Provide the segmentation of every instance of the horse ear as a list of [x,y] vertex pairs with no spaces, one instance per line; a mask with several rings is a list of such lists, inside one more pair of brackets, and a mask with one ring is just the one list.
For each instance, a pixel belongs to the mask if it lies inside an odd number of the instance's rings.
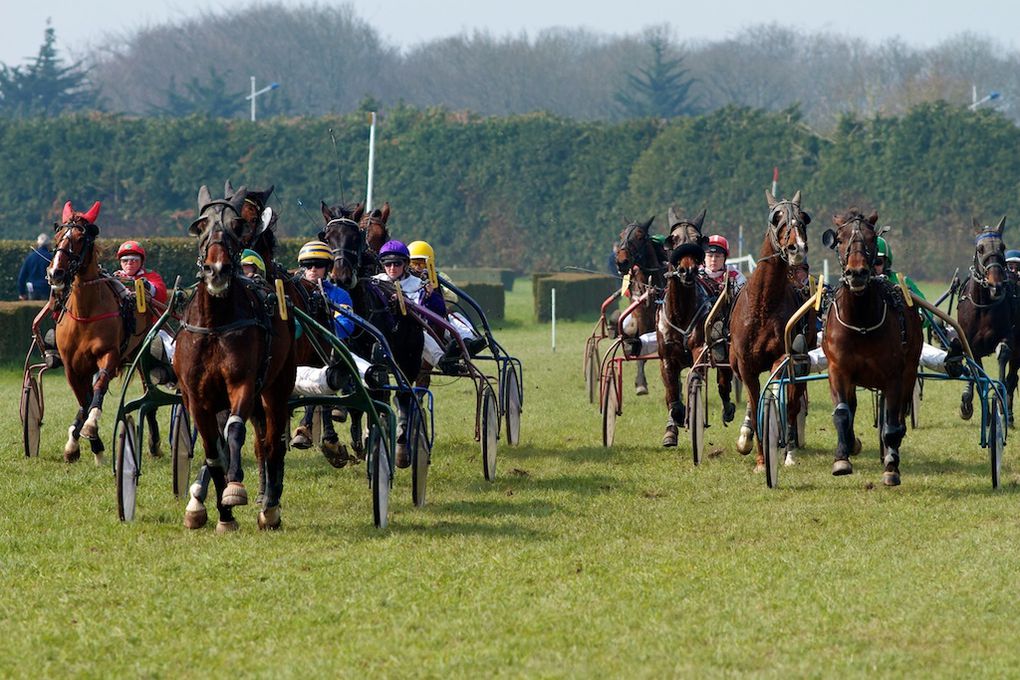
[[227,179],[224,186],[224,197],[226,200],[230,200],[236,192],[232,185],[231,180]]
[[1000,238],[1002,234],[1005,226],[1006,220],[1005,214],[1000,220],[996,227],[996,229],[1000,236]]
[[699,239],[699,245],[703,248],[708,245],[709,238],[708,236],[702,235]]
[[361,219],[364,215],[364,211],[365,209],[363,203],[358,203],[353,211],[351,219],[355,222],[360,224]]
[[263,202],[268,204],[268,201],[273,192],[275,185],[271,185],[264,191]]
[[765,191],[765,195],[770,209],[774,208],[778,202],[772,194],[767,188]]
[[700,232],[706,215],[707,209],[703,209],[694,221],[693,224]]
[[388,220],[391,210],[390,205],[387,200],[383,205],[380,220],[385,224]]
[[878,218],[878,214],[877,212],[873,212],[867,219],[867,220],[873,227],[877,222]]
[[66,224],[73,216],[73,210],[71,201],[67,201],[64,206],[62,212],[61,221]]
[[316,238],[320,241],[321,241],[325,242],[326,234],[325,230],[320,230],[317,234]]
[[89,223],[95,223],[95,221],[98,217],[99,211],[101,207],[101,202],[96,201],[90,208],[83,216]]
[[643,226],[646,232],[648,231],[654,221],[655,217],[655,215],[653,215]]
[[[198,203],[200,212],[204,207],[212,202],[211,195],[207,186],[203,184],[200,188],[198,196]],[[229,179],[228,184],[229,186]]]
[[328,223],[333,217],[328,205],[324,201],[320,201],[321,214]]
[[877,230],[876,234],[877,236],[881,236],[890,231],[891,231],[892,227],[889,225],[885,225],[883,226]]
[[678,217],[675,207],[672,206],[668,208],[667,216],[668,226],[671,230],[680,220]]
[[822,241],[823,245],[831,249],[834,249],[836,245],[836,234],[834,230],[830,229],[826,229],[822,235]]
[[982,231],[982,227],[976,219],[972,217],[972,221],[974,230],[976,234],[980,234]]
[[791,200],[792,203],[799,206],[801,202],[801,192],[799,189],[794,195],[792,199]]
[[235,193],[230,200],[231,205],[238,214],[240,214],[247,194],[247,190],[246,185],[242,185]]
[[94,238],[99,235],[99,228],[91,221],[86,224],[85,230],[87,235]]

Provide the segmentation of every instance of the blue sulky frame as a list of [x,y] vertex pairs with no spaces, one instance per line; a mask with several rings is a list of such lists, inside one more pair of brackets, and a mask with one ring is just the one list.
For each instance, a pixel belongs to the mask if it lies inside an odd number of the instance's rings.
[[[785,449],[788,436],[786,387],[790,384],[829,379],[825,373],[799,377],[793,376],[790,364],[791,331],[796,322],[813,306],[819,305],[824,290],[819,286],[816,295],[807,301],[791,318],[786,327],[786,355],[770,375],[759,396],[757,415],[757,431],[761,439],[765,456],[766,480],[768,488],[775,488],[778,483],[779,459]],[[960,377],[952,377],[941,373],[919,372],[918,378],[926,380],[943,380],[975,383],[981,405],[980,446],[989,450],[992,484],[993,488],[999,488],[1002,454],[1007,436],[1007,426],[1005,413],[1006,389],[1002,382],[989,377],[974,359],[965,335],[954,319],[930,303],[911,293],[912,303],[954,327],[964,347],[967,374]],[[931,324],[943,345],[949,347],[949,340],[936,324]]]
[[[135,512],[135,493],[142,469],[142,454],[137,443],[143,440],[145,415],[165,405],[174,408],[171,426],[171,444],[174,460],[174,493],[186,497],[189,481],[187,472],[193,452],[194,433],[188,425],[180,394],[162,389],[152,380],[151,373],[159,364],[148,349],[158,333],[187,301],[189,292],[175,285],[166,310],[149,332],[125,376],[114,424],[114,445],[113,466],[117,489],[118,513],[122,521],[133,520]],[[352,392],[332,396],[294,397],[288,402],[291,410],[308,406],[348,407],[364,411],[369,417],[369,435],[367,474],[373,498],[374,524],[383,528],[388,522],[388,501],[393,479],[393,461],[396,432],[396,417],[388,404],[373,399],[362,381],[356,380]],[[288,301],[287,308],[299,320],[320,353],[326,349],[332,350],[334,358],[344,363],[353,375],[359,374],[347,348],[335,335]],[[146,385],[145,395],[129,400],[127,396],[131,379],[137,373]],[[408,385],[400,376],[396,387],[386,385],[386,389],[400,389]],[[432,399],[429,393],[424,400],[431,416]],[[390,356],[388,349],[384,344],[384,355]],[[183,418],[184,427],[176,427]],[[133,421],[137,410],[138,422]],[[185,433],[188,441],[181,441]]]

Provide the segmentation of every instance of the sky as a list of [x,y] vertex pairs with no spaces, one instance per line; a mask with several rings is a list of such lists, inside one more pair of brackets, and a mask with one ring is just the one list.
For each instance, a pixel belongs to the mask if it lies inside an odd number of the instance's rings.
[[[639,33],[643,28],[669,23],[679,40],[714,40],[731,36],[748,26],[772,22],[805,30],[857,35],[873,43],[898,36],[914,46],[932,46],[965,30],[996,41],[1004,48],[1014,50],[1020,48],[1020,3],[1003,0],[974,0],[963,5],[956,0],[844,0],[837,2],[830,0],[687,0],[615,0],[351,0],[357,14],[378,30],[389,43],[403,47],[475,29],[486,30],[495,35],[534,33],[552,27],[582,27],[605,34]],[[64,57],[83,54],[86,46],[102,44],[104,35],[126,33],[144,26],[180,19],[206,10],[215,12],[247,6],[252,0],[0,0],[0,62],[14,66],[35,56],[42,41],[47,17],[52,18],[58,49]],[[318,4],[344,4],[335,0],[318,0]],[[282,4],[309,4],[282,0]]]

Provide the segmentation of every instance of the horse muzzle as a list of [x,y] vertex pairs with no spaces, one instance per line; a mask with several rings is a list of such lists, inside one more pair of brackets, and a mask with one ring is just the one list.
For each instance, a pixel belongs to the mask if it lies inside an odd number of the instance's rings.
[[206,285],[207,292],[215,297],[223,297],[229,290],[231,279],[230,273],[230,268],[219,262],[203,265],[200,276]]
[[865,291],[870,281],[870,271],[866,268],[848,270],[844,272],[843,279],[849,289],[853,293],[858,294]]
[[806,249],[797,244],[786,247],[787,259],[788,265],[795,266],[803,264],[806,260]]
[[56,291],[62,291],[65,285],[65,271],[62,269],[46,269],[46,279],[51,288]]

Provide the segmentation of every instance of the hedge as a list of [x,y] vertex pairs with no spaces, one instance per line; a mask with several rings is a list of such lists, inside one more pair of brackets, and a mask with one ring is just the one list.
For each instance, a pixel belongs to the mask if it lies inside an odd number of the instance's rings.
[[558,273],[556,274],[533,274],[533,287],[535,319],[540,322],[551,321],[551,290],[556,289],[556,314],[558,319],[590,318],[598,315],[601,303],[619,286],[619,280],[607,275],[576,273]]
[[0,302],[0,363],[22,363],[32,341],[31,332],[31,325],[33,320],[45,303],[41,301],[25,301],[21,302]]
[[500,283],[506,291],[512,291],[515,278],[521,273],[516,270],[505,268],[465,267],[451,267],[442,273],[449,276],[450,280],[459,286],[468,283]]
[[[502,285],[498,283],[476,282],[471,282],[457,286],[474,300],[482,309],[487,319],[491,323],[505,318],[505,291]],[[479,323],[477,317],[468,304],[461,304],[461,306],[475,324]]]

